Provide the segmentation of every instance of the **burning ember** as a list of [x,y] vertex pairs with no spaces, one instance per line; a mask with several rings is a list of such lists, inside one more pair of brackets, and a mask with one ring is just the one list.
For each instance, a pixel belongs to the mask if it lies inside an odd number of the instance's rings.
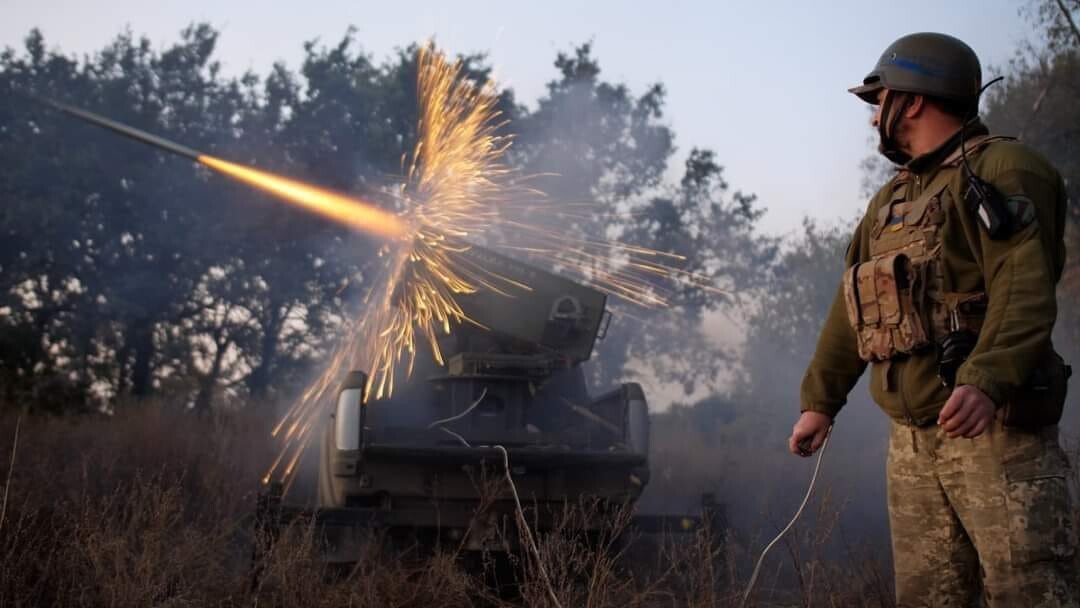
[[264,484],[278,477],[287,491],[295,477],[296,464],[320,427],[316,423],[344,375],[354,369],[369,370],[366,399],[381,399],[392,395],[396,373],[403,364],[406,378],[411,374],[417,350],[426,344],[439,364],[444,364],[437,340],[461,323],[473,323],[456,303],[456,296],[486,289],[506,295],[507,287],[529,288],[458,255],[473,242],[485,241],[485,246],[524,255],[569,274],[596,289],[646,308],[667,307],[672,291],[657,285],[665,282],[719,292],[707,279],[671,265],[685,260],[681,256],[612,241],[571,234],[564,228],[576,220],[587,220],[592,205],[552,201],[528,185],[529,178],[508,167],[502,160],[512,141],[496,133],[505,125],[496,108],[497,90],[491,81],[481,86],[464,79],[460,64],[450,63],[443,54],[426,47],[418,56],[419,138],[398,191],[406,210],[400,217],[406,226],[406,236],[383,249],[386,267],[364,302],[364,313],[349,328],[326,369],[289,410],[272,433],[283,441],[282,451],[264,477]]
[[387,239],[380,253],[385,265],[364,300],[362,314],[346,326],[344,336],[323,372],[291,406],[272,432],[281,442],[280,452],[262,479],[267,484],[276,478],[288,488],[295,479],[297,463],[319,429],[323,408],[345,374],[354,369],[368,370],[367,399],[381,399],[392,395],[396,373],[411,374],[418,348],[430,348],[435,361],[443,363],[437,339],[462,323],[479,324],[467,317],[456,297],[485,290],[509,296],[510,288],[529,291],[529,286],[503,276],[462,254],[475,243],[539,261],[607,294],[646,308],[668,307],[676,286],[719,292],[706,278],[674,266],[685,261],[681,256],[575,233],[567,227],[594,217],[593,204],[552,201],[528,184],[530,178],[510,168],[503,160],[512,140],[499,132],[506,124],[497,111],[498,94],[494,82],[478,84],[464,77],[462,67],[428,45],[418,54],[419,137],[396,191],[403,212],[394,214],[368,203],[275,174],[216,158],[92,113],[60,103],[42,100],[56,109],[141,142],[181,156],[350,228]]

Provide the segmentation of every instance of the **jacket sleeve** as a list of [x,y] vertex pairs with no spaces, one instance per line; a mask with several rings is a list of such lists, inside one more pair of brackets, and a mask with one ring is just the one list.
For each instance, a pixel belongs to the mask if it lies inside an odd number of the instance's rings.
[[[1007,239],[994,241],[970,218],[969,239],[980,265],[988,298],[987,312],[976,346],[967,360],[957,371],[956,385],[974,385],[1001,407],[1012,393],[1022,386],[1050,347],[1050,339],[1056,316],[1055,286],[1061,266],[1053,251],[1053,235],[1059,232],[1054,225],[1061,191],[1058,183],[1029,170],[1007,168],[989,180],[1008,203],[1014,222],[1025,223]],[[1034,210],[1024,217],[1024,205],[1030,205]]]
[[[801,411],[813,411],[835,417],[847,400],[847,396],[858,380],[867,365],[859,356],[856,335],[848,320],[842,282],[840,282],[820,334],[814,354],[803,378],[800,391]],[[855,231],[845,257],[845,268],[849,268],[865,259],[868,255],[869,209]]]

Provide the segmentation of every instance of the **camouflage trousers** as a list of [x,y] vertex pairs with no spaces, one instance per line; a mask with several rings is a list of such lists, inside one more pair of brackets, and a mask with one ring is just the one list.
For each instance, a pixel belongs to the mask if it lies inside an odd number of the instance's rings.
[[949,439],[937,425],[919,428],[893,422],[888,457],[888,501],[894,558],[897,601],[899,608],[930,607],[1080,607],[1076,520],[1069,488],[1069,463],[1059,443],[1057,426],[1029,432],[1002,426],[1000,414],[994,425],[980,437]]

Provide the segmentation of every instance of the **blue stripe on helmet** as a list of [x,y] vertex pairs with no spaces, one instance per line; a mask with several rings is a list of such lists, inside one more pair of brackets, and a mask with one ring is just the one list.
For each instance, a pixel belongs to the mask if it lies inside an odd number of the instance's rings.
[[925,76],[936,77],[942,77],[943,73],[939,70],[935,70],[912,60],[899,57],[894,57],[889,62],[890,64],[906,70],[912,71]]

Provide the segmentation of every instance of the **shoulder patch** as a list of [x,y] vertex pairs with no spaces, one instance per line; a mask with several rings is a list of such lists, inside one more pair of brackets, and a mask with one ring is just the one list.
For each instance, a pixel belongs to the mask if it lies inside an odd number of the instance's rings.
[[1014,230],[1019,230],[1025,228],[1035,222],[1036,216],[1035,211],[1035,207],[1030,198],[1023,195],[1014,195],[1006,198],[1006,207],[1013,221]]

